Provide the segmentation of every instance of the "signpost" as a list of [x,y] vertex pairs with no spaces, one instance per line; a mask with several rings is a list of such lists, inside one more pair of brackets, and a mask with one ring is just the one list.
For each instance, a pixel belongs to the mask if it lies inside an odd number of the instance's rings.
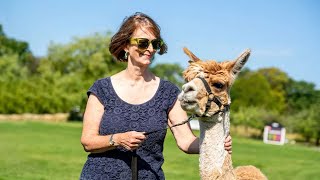
[[269,124],[264,127],[264,132],[263,139],[264,143],[270,144],[283,145],[285,142],[285,135],[286,131],[284,127],[280,124],[276,122],[274,122]]

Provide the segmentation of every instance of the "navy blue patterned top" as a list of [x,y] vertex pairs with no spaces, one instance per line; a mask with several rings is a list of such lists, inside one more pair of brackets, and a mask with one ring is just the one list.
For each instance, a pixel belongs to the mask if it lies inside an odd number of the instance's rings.
[[[177,86],[170,82],[162,79],[154,96],[146,102],[138,105],[130,104],[122,100],[116,93],[111,82],[110,77],[98,80],[92,85],[88,91],[88,97],[91,93],[95,94],[103,105],[105,110],[101,121],[99,131],[100,135],[105,135],[130,131],[149,132],[166,128],[167,126],[168,113],[174,104],[180,91]],[[132,179],[130,165],[131,167],[131,162],[132,152],[118,146],[116,149],[107,151],[103,153],[94,153],[88,155],[88,158],[83,168],[80,179],[83,180],[93,180],[97,179],[112,180],[117,180],[121,179],[128,180]],[[164,161],[163,154],[163,145],[166,134],[166,130],[162,130],[148,135],[146,139],[137,150],[138,162],[138,179],[149,180],[160,180],[165,179],[163,171],[161,167]]]

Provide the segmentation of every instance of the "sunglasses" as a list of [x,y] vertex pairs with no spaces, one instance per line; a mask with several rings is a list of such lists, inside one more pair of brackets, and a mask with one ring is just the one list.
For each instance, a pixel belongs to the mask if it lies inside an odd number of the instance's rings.
[[158,50],[161,48],[164,43],[163,40],[159,39],[156,39],[150,40],[146,38],[131,38],[130,40],[130,44],[137,45],[138,49],[140,50],[144,50],[148,49],[149,45],[152,44],[153,49]]

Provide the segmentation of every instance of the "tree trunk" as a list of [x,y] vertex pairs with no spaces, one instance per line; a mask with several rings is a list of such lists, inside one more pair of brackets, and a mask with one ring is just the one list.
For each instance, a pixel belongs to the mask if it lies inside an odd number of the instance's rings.
[[305,142],[307,143],[311,143],[310,142],[311,137],[310,136],[306,136],[305,138]]

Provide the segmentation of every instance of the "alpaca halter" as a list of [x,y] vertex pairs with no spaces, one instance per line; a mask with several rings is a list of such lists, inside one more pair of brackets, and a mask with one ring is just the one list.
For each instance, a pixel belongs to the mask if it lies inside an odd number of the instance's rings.
[[190,121],[195,117],[206,117],[205,114],[207,114],[211,106],[211,102],[213,102],[218,105],[219,109],[211,115],[214,115],[220,112],[224,112],[229,111],[230,107],[230,104],[224,104],[222,103],[220,98],[212,93],[211,89],[210,89],[209,85],[205,79],[201,77],[196,77],[198,78],[202,81],[205,87],[208,94],[208,98],[205,111],[202,116],[194,115],[196,114],[191,115],[188,119],[185,120],[180,123],[175,124],[171,126],[164,128],[161,129],[150,131],[143,134],[147,135],[161,131],[167,130],[168,128],[172,129],[171,128],[185,124]]
[[[211,106],[211,103],[214,102],[219,108],[219,110],[218,110],[211,115],[214,115],[220,112],[225,112],[229,110],[230,108],[230,104],[223,104],[220,98],[212,93],[212,92],[208,83],[205,79],[201,77],[196,77],[198,78],[202,81],[208,94],[208,99],[206,104],[205,111],[202,115],[198,117],[206,117],[205,113],[206,114],[207,114]],[[223,109],[222,107],[223,105]]]

